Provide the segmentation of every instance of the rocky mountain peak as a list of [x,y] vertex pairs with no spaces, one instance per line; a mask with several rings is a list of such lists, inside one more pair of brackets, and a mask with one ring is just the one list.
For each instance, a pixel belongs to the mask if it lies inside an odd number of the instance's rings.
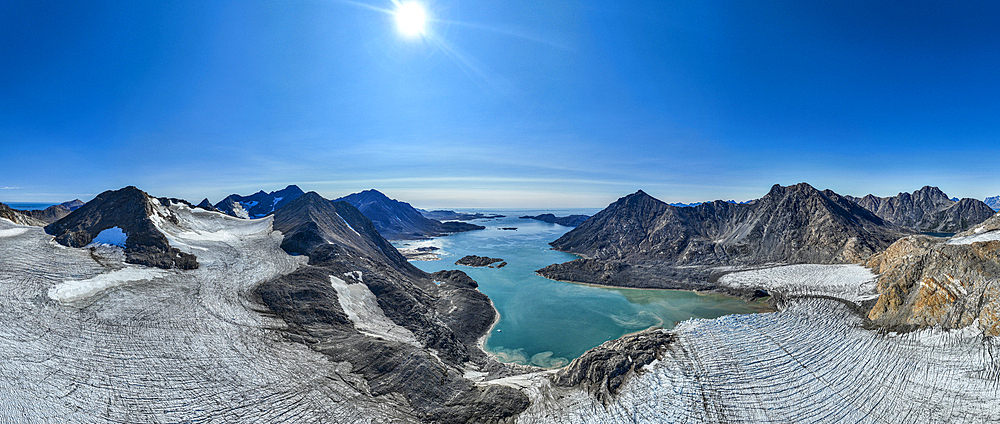
[[989,218],[993,211],[983,202],[973,199],[954,200],[937,187],[925,186],[911,193],[904,192],[892,197],[880,198],[870,194],[860,198],[849,197],[849,199],[880,217],[896,225],[923,232],[950,233],[962,231]]
[[215,205],[216,209],[224,213],[241,218],[261,218],[270,214],[284,206],[304,193],[300,188],[295,185],[288,185],[284,189],[268,193],[261,190],[249,196],[242,196],[237,194],[233,194],[227,197]]
[[370,189],[358,193],[354,193],[335,200],[347,202],[359,210],[365,216],[372,221],[380,234],[387,239],[418,239],[443,235],[449,233],[482,229],[486,227],[460,222],[448,222],[444,223],[426,217],[408,203],[389,198],[382,193],[374,189]]
[[[124,250],[126,262],[168,269],[172,268],[193,269],[198,267],[196,257],[171,247],[165,236],[160,232],[151,218],[154,214],[154,201],[160,202],[134,186],[130,186],[117,190],[104,192],[59,220],[45,227],[45,231],[55,237],[55,241],[69,247],[82,247],[87,245],[103,231],[116,228],[126,235]],[[159,220],[173,218],[156,216]]]

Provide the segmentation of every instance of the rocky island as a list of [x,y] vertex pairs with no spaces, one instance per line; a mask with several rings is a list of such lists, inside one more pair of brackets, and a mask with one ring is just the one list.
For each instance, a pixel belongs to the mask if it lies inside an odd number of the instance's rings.
[[[462,265],[474,267],[490,267],[501,268],[507,264],[500,258],[493,258],[484,256],[468,255],[456,261],[456,265]],[[493,267],[494,263],[500,263]]]
[[520,219],[533,219],[545,222],[571,227],[575,227],[587,220],[591,216],[585,215],[570,215],[562,217],[558,217],[550,213],[533,216],[521,216]]

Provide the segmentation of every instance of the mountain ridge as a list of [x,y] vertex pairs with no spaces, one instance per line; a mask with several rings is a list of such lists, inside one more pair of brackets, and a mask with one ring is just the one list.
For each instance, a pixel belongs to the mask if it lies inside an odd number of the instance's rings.
[[289,185],[282,189],[268,193],[261,190],[249,196],[243,196],[236,194],[232,194],[215,204],[214,208],[229,215],[238,217],[251,219],[264,217],[279,209],[303,194],[305,193],[296,185]]
[[467,223],[455,221],[442,222],[426,217],[408,203],[392,199],[374,188],[342,197],[334,200],[348,202],[371,220],[381,235],[387,239],[421,239],[440,236],[450,233],[485,229],[485,227]]
[[785,187],[775,184],[768,194],[752,203],[737,204],[721,201],[708,202],[694,207],[674,207],[650,196],[641,190],[620,199],[550,244],[554,249],[580,255],[585,258],[544,268],[538,273],[553,279],[610,285],[675,288],[711,287],[711,268],[723,266],[747,267],[779,263],[857,263],[878,252],[909,231],[889,223],[853,202],[829,190],[820,191],[805,183]]
[[861,197],[844,196],[894,224],[922,232],[951,233],[961,232],[989,218],[995,211],[987,204],[979,200],[968,198],[955,201],[937,187],[925,186],[911,193],[903,192],[891,197],[878,197],[871,194]]

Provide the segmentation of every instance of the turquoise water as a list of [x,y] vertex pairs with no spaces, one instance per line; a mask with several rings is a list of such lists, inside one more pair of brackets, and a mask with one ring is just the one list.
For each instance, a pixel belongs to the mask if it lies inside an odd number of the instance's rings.
[[[684,291],[605,288],[554,281],[536,275],[534,271],[551,264],[577,259],[575,255],[551,250],[548,244],[572,228],[516,217],[551,212],[560,216],[575,213],[594,214],[595,210],[571,211],[500,211],[495,213],[510,215],[506,218],[471,221],[477,224],[487,226],[486,230],[466,232],[424,241],[402,241],[394,243],[397,247],[437,246],[441,261],[413,261],[414,266],[428,272],[450,269],[462,269],[479,283],[479,289],[492,299],[501,317],[487,339],[485,348],[503,361],[547,367],[561,366],[601,343],[654,326],[672,328],[676,323],[693,317],[712,318],[730,314],[760,312],[761,304],[749,304],[737,298]],[[502,268],[477,268],[455,265],[455,261],[468,254],[501,258],[509,264]],[[516,231],[500,230],[499,227],[517,227]]]
[[9,203],[3,202],[13,209],[18,210],[43,210],[48,207],[55,205],[50,203],[31,203],[15,202]]

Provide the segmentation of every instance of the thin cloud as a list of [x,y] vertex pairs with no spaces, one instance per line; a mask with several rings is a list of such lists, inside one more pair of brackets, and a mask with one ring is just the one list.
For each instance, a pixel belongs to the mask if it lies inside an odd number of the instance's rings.
[[1,190],[16,190],[21,188],[19,187],[12,187],[6,186],[1,188],[0,189]]

